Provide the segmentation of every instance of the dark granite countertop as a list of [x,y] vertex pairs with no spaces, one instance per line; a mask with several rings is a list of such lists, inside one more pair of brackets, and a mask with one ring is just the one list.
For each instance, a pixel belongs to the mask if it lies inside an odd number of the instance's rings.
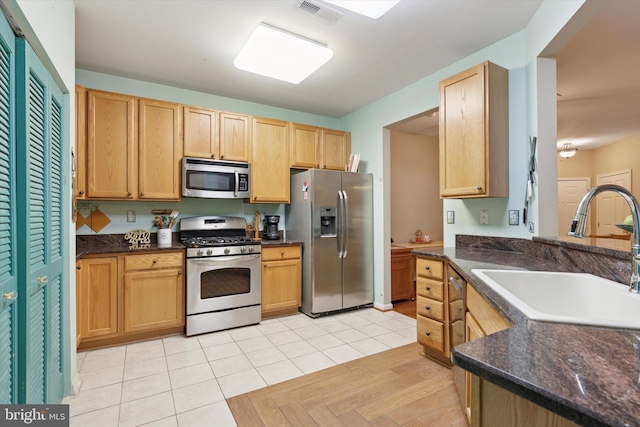
[[[151,241],[148,248],[142,248],[130,249],[128,242],[124,238],[124,234],[116,234],[76,235],[76,257],[79,258],[83,256],[94,255],[101,255],[125,253],[134,253],[154,251],[175,250],[184,250],[185,246],[179,242],[178,233],[174,232],[171,245],[161,247],[157,245],[156,233],[151,233],[150,238]],[[280,246],[303,245],[302,241],[282,239],[278,240],[261,240],[261,246]]]
[[452,361],[466,370],[584,426],[640,426],[640,330],[622,329],[539,322],[530,320],[472,273],[472,268],[515,269],[586,272],[626,283],[630,274],[630,254],[616,250],[586,247],[555,239],[535,238],[531,241],[523,239],[457,237],[456,248],[424,248],[413,250],[414,254],[441,258],[450,261],[462,276],[476,288],[513,326],[507,329],[475,341],[459,345],[452,350]]

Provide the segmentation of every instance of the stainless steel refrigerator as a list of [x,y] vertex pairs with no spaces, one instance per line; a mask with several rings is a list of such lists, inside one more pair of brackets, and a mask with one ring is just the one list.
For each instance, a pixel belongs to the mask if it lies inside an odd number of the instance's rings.
[[372,175],[337,171],[311,169],[291,176],[291,203],[285,207],[285,225],[287,239],[303,240],[302,279],[302,312],[312,317],[350,308],[371,305],[373,301],[373,204]]

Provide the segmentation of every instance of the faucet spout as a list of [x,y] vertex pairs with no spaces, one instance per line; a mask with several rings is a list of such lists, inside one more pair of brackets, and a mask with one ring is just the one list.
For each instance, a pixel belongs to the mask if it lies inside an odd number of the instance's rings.
[[592,188],[583,198],[578,207],[568,235],[573,237],[584,238],[587,221],[588,209],[594,197],[598,194],[605,191],[611,191],[619,194],[629,204],[633,221],[633,242],[631,252],[632,273],[629,291],[635,293],[640,293],[640,206],[637,200],[628,190],[623,187],[611,184],[605,184]]

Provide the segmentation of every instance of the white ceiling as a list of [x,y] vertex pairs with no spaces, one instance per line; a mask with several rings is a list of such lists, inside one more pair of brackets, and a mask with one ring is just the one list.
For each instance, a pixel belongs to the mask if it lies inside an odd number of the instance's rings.
[[[342,117],[461,59],[524,28],[543,0],[404,0],[379,19],[375,20],[317,1],[312,1],[345,13],[338,21],[332,24],[299,9],[297,0],[237,0],[233,1],[206,0],[76,0],[76,68],[146,81],[336,118]],[[334,51],[334,56],[325,66],[297,86],[235,69],[232,61],[260,21],[326,44]]]
[[[592,149],[636,135],[640,135],[640,1],[620,0],[608,0],[594,17],[569,42],[557,55],[558,129],[558,148],[565,142],[570,142],[580,149]],[[394,124],[389,128],[438,138],[438,118],[423,115]]]

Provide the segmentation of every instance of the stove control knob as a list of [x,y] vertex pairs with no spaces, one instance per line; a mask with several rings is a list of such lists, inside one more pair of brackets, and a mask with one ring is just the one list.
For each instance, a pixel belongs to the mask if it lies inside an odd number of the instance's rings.
[[247,252],[247,248],[245,247],[241,247],[240,250],[241,253],[245,253]]
[[228,255],[230,253],[230,249],[229,248],[225,248],[224,251],[225,255]]
[[196,253],[197,256],[201,256],[203,255],[203,251],[202,249],[198,249]]
[[212,255],[213,252],[212,249],[209,249],[206,251],[207,255]]
[[253,246],[249,246],[248,248],[247,246],[247,250],[250,254],[251,253],[254,251]]

